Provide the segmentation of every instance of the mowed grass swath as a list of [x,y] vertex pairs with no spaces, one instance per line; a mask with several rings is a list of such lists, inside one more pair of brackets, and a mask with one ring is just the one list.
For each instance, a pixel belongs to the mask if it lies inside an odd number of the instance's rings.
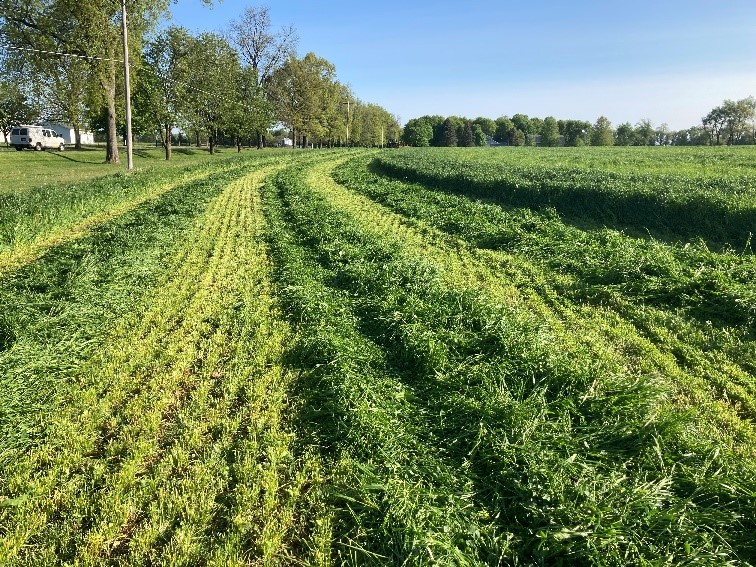
[[76,187],[35,188],[10,196],[2,213],[0,261],[0,387],[4,402],[0,415],[0,563],[11,565],[190,565],[313,564],[317,565],[756,564],[756,287],[756,265],[749,238],[756,208],[752,149],[491,149],[489,150],[350,150],[251,154],[76,183]]

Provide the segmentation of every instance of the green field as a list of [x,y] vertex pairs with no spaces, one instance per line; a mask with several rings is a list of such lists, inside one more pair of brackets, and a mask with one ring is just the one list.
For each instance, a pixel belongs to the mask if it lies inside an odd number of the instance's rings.
[[[2,177],[24,180],[24,189],[0,192],[0,565],[756,565],[756,262],[750,238],[756,227],[756,149],[746,148],[536,148],[277,151],[186,155],[164,167],[156,158],[133,174],[108,174],[103,165],[48,154],[0,152]],[[45,180],[24,176],[32,160],[44,160]]]

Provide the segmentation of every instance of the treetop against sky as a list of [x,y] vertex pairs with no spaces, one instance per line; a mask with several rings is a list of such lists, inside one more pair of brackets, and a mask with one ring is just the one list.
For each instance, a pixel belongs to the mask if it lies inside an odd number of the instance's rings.
[[[385,1],[377,4],[333,1],[290,0],[269,5],[274,26],[293,24],[300,34],[300,52],[313,51],[335,64],[340,81],[350,84],[358,96],[382,105],[405,121],[424,114],[490,116],[518,113],[541,116],[551,115],[590,120],[605,114],[613,123],[632,122],[645,118],[656,124],[667,122],[672,129],[689,127],[723,99],[739,99],[756,93],[755,50],[752,43],[756,26],[756,4],[751,0],[708,1],[704,0],[642,0],[626,3],[592,0],[567,3],[555,0],[532,3],[505,3],[494,0],[459,2],[448,0]],[[219,31],[252,3],[226,0],[208,8],[195,0],[180,0],[172,8],[175,23],[195,31]]]

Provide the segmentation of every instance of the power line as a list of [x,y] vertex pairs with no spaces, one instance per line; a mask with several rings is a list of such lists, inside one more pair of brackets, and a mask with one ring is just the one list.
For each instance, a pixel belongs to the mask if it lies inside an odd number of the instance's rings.
[[45,50],[4,44],[0,44],[0,48],[19,51],[34,52],[49,55],[53,55],[61,57],[70,57],[90,60],[113,61],[111,62],[123,63],[123,59],[110,58],[88,55],[77,54],[65,52]]

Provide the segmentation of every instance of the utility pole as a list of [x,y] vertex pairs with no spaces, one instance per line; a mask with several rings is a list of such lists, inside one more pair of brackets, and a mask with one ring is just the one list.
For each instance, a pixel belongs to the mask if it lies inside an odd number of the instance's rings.
[[126,0],[121,0],[122,24],[123,47],[124,53],[124,66],[126,109],[126,118],[127,134],[126,138],[127,152],[127,168],[130,172],[133,168],[132,133],[132,122],[131,109],[130,86],[129,56],[127,30]]

